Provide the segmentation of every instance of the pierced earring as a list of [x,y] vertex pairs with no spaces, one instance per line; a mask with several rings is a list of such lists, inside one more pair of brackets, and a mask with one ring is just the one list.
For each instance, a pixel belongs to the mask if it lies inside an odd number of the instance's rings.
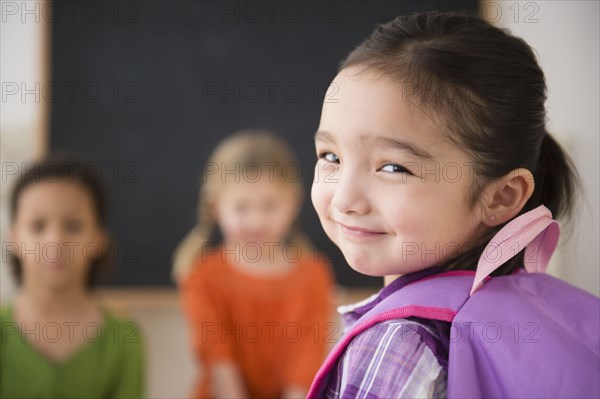
[[490,217],[490,221],[493,222],[496,220],[496,215],[492,214]]

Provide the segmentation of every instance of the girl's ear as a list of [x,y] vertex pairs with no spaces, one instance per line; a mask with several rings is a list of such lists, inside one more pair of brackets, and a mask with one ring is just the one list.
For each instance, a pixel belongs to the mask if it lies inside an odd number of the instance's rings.
[[522,209],[533,193],[535,186],[533,174],[527,169],[523,168],[518,168],[489,184],[484,191],[485,204],[482,216],[482,222],[490,227],[502,224],[514,218]]

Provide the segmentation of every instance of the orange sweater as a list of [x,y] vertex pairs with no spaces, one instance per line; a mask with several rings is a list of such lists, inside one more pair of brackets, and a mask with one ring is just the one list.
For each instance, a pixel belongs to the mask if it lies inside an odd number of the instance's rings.
[[[285,274],[272,277],[260,277],[248,274],[230,264],[235,255],[225,254],[221,251],[205,257],[205,262],[199,259],[189,277],[182,283],[181,290],[184,310],[191,325],[194,351],[205,370],[216,360],[231,360],[240,367],[248,395],[252,398],[279,398],[284,387],[292,385],[308,388],[326,353],[328,336],[337,327],[331,324],[332,288],[332,278],[329,265],[314,254],[306,254]],[[210,384],[204,370],[193,397],[207,398],[212,396]]]

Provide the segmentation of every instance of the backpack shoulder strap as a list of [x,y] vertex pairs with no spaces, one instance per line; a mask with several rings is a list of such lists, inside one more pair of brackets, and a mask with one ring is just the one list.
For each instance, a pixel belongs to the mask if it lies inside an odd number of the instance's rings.
[[307,398],[316,398],[326,381],[328,375],[333,369],[354,337],[376,324],[384,321],[411,317],[415,317],[452,322],[457,312],[469,298],[469,292],[472,285],[475,273],[474,271],[451,271],[432,276],[410,283],[386,297],[358,320],[354,325],[340,340],[334,347],[317,373],[309,392]]
[[458,311],[469,298],[469,292],[475,276],[475,271],[451,271],[441,273],[410,283],[386,297],[358,320],[352,330],[367,324],[372,325],[380,321],[400,318],[417,317],[451,322]]

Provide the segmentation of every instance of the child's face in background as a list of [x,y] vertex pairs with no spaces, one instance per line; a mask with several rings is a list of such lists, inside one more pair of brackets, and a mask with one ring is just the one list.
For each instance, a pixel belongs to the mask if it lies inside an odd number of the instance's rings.
[[255,182],[242,180],[238,183],[231,183],[227,185],[218,197],[214,207],[218,224],[225,241],[229,243],[237,242],[242,244],[253,243],[261,244],[268,243],[281,242],[289,232],[298,211],[299,200],[293,188],[276,180],[271,181],[265,177]]
[[104,250],[105,236],[99,226],[91,194],[77,183],[65,181],[43,182],[31,184],[22,191],[18,199],[16,215],[12,231],[12,239],[17,246],[21,262],[23,283],[59,290],[74,285],[85,287],[88,271],[92,261],[97,257],[100,249]]
[[[435,131],[435,122],[428,118],[416,107],[407,103],[408,93],[404,93],[401,85],[386,77],[378,77],[368,72],[356,74],[356,68],[347,68],[333,80],[338,90],[332,97],[338,102],[325,102],[316,139],[317,162],[312,190],[312,200],[326,234],[341,250],[350,266],[361,273],[374,276],[405,274],[435,265],[454,254],[483,230],[477,210],[469,208],[468,196],[472,185],[468,166],[469,158],[461,149],[441,139]],[[411,152],[405,142],[417,150]]]

